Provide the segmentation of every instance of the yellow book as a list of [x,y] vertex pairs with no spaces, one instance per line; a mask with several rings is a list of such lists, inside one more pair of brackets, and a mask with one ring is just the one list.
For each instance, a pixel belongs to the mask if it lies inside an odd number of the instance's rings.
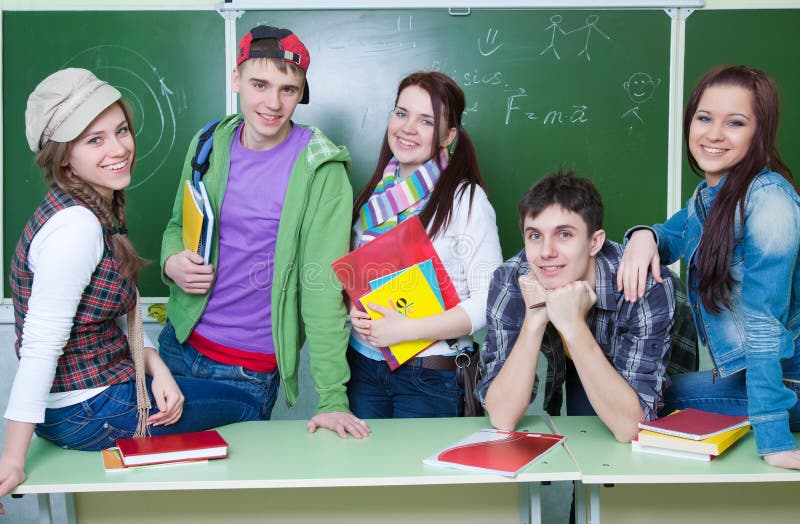
[[[394,278],[359,299],[361,304],[372,319],[383,318],[380,313],[370,308],[368,304],[376,304],[393,308],[409,318],[421,318],[433,315],[445,311],[418,265],[414,265],[407,270],[400,273]],[[405,362],[435,342],[434,340],[416,340],[394,344],[388,348],[391,354],[396,360],[396,365],[387,358],[387,362],[393,369]]]
[[695,440],[668,435],[648,430],[641,430],[637,439],[640,445],[712,455],[719,455],[750,431],[750,426],[748,425],[724,432],[702,440]]
[[198,182],[199,190],[194,188],[188,179],[184,186],[182,218],[182,237],[185,248],[202,256],[206,264],[209,263],[210,247],[213,229],[213,215],[203,181]]

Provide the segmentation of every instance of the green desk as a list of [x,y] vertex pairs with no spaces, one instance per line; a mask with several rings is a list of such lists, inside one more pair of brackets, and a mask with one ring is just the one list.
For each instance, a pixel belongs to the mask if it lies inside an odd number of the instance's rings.
[[[753,522],[754,510],[763,523],[796,522],[800,497],[800,472],[770,467],[755,454],[755,437],[750,433],[722,455],[709,462],[705,462],[632,452],[629,445],[616,442],[611,433],[597,417],[569,417],[563,416],[550,419],[557,431],[568,436],[565,445],[581,471],[581,483],[576,484],[576,501],[585,499],[584,486],[589,492],[589,523],[600,524],[600,487],[614,485],[614,490],[603,490],[603,519],[613,523],[641,522],[645,513],[649,524],[661,522]],[[580,505],[576,504],[576,522],[586,522],[586,515],[582,514]],[[699,490],[697,484],[705,484]]]
[[[229,444],[229,458],[201,464],[107,473],[103,470],[99,454],[64,450],[36,438],[28,455],[27,481],[16,489],[17,494],[75,493],[76,513],[81,523],[102,522],[148,522],[263,522],[266,516],[274,516],[276,522],[307,522],[323,517],[327,521],[360,522],[430,521],[435,515],[437,522],[503,521],[491,517],[506,512],[505,522],[541,522],[539,491],[540,482],[580,479],[579,471],[564,449],[555,450],[546,460],[535,464],[513,479],[496,475],[473,473],[424,465],[422,460],[474,431],[490,426],[486,418],[371,420],[372,435],[364,440],[342,439],[327,430],[308,435],[305,421],[247,422],[224,427],[219,430]],[[545,419],[527,416],[519,427],[531,431],[550,432]],[[260,488],[305,488],[299,489],[265,490]]]

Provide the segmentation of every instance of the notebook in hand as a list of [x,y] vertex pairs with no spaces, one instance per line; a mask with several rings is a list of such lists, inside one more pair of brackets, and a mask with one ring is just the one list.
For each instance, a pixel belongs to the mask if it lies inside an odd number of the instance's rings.
[[561,435],[521,432],[511,432],[492,429],[485,429],[474,433],[437,454],[423,460],[424,464],[481,472],[493,473],[505,476],[514,477],[525,467],[541,459],[548,453],[564,442],[565,437]]
[[[417,263],[416,264],[402,271],[373,291],[360,298],[360,302],[362,306],[372,319],[382,318],[382,314],[370,307],[372,303],[395,309],[408,318],[421,318],[444,312],[442,305]],[[391,345],[388,349],[389,355],[383,347],[382,352],[390,369],[395,369],[435,342],[434,340],[412,340]]]
[[206,264],[209,264],[211,242],[213,233],[214,218],[205,185],[202,181],[198,181],[196,188],[188,179],[184,186],[182,218],[182,236],[185,248],[202,256]]
[[735,429],[750,425],[747,416],[735,416],[719,414],[690,408],[677,410],[667,416],[648,422],[639,422],[639,428],[663,434],[695,440],[702,440]]
[[[444,309],[444,301],[439,286],[432,260],[430,259],[415,264],[421,271],[436,297],[438,301]],[[377,289],[387,282],[391,280],[411,268],[404,268],[396,272],[371,280],[369,283],[371,291]]]
[[123,463],[126,467],[141,465],[183,461],[222,458],[227,457],[227,443],[216,430],[203,431],[141,438],[117,439],[116,443]]

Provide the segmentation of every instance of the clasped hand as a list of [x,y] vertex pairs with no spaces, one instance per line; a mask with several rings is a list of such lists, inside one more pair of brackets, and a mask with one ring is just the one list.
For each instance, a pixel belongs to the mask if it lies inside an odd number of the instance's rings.
[[[527,315],[536,322],[551,322],[559,332],[567,332],[579,325],[585,325],[587,314],[596,303],[597,297],[594,291],[586,281],[578,280],[557,288],[546,290],[539,281],[535,272],[520,277],[519,282],[521,293],[525,302]],[[529,307],[545,301],[545,306],[532,309]]]

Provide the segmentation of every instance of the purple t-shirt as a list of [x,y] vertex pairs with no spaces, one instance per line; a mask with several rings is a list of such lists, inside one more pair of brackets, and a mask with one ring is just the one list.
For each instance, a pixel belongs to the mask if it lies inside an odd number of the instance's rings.
[[297,157],[307,145],[312,135],[311,130],[295,125],[286,139],[276,147],[265,151],[248,150],[240,142],[241,124],[236,132],[231,148],[229,176],[219,218],[219,259],[215,269],[216,279],[209,301],[195,329],[198,334],[212,341],[238,350],[274,355],[271,319],[271,293],[273,278],[275,249],[280,218],[289,179]]

